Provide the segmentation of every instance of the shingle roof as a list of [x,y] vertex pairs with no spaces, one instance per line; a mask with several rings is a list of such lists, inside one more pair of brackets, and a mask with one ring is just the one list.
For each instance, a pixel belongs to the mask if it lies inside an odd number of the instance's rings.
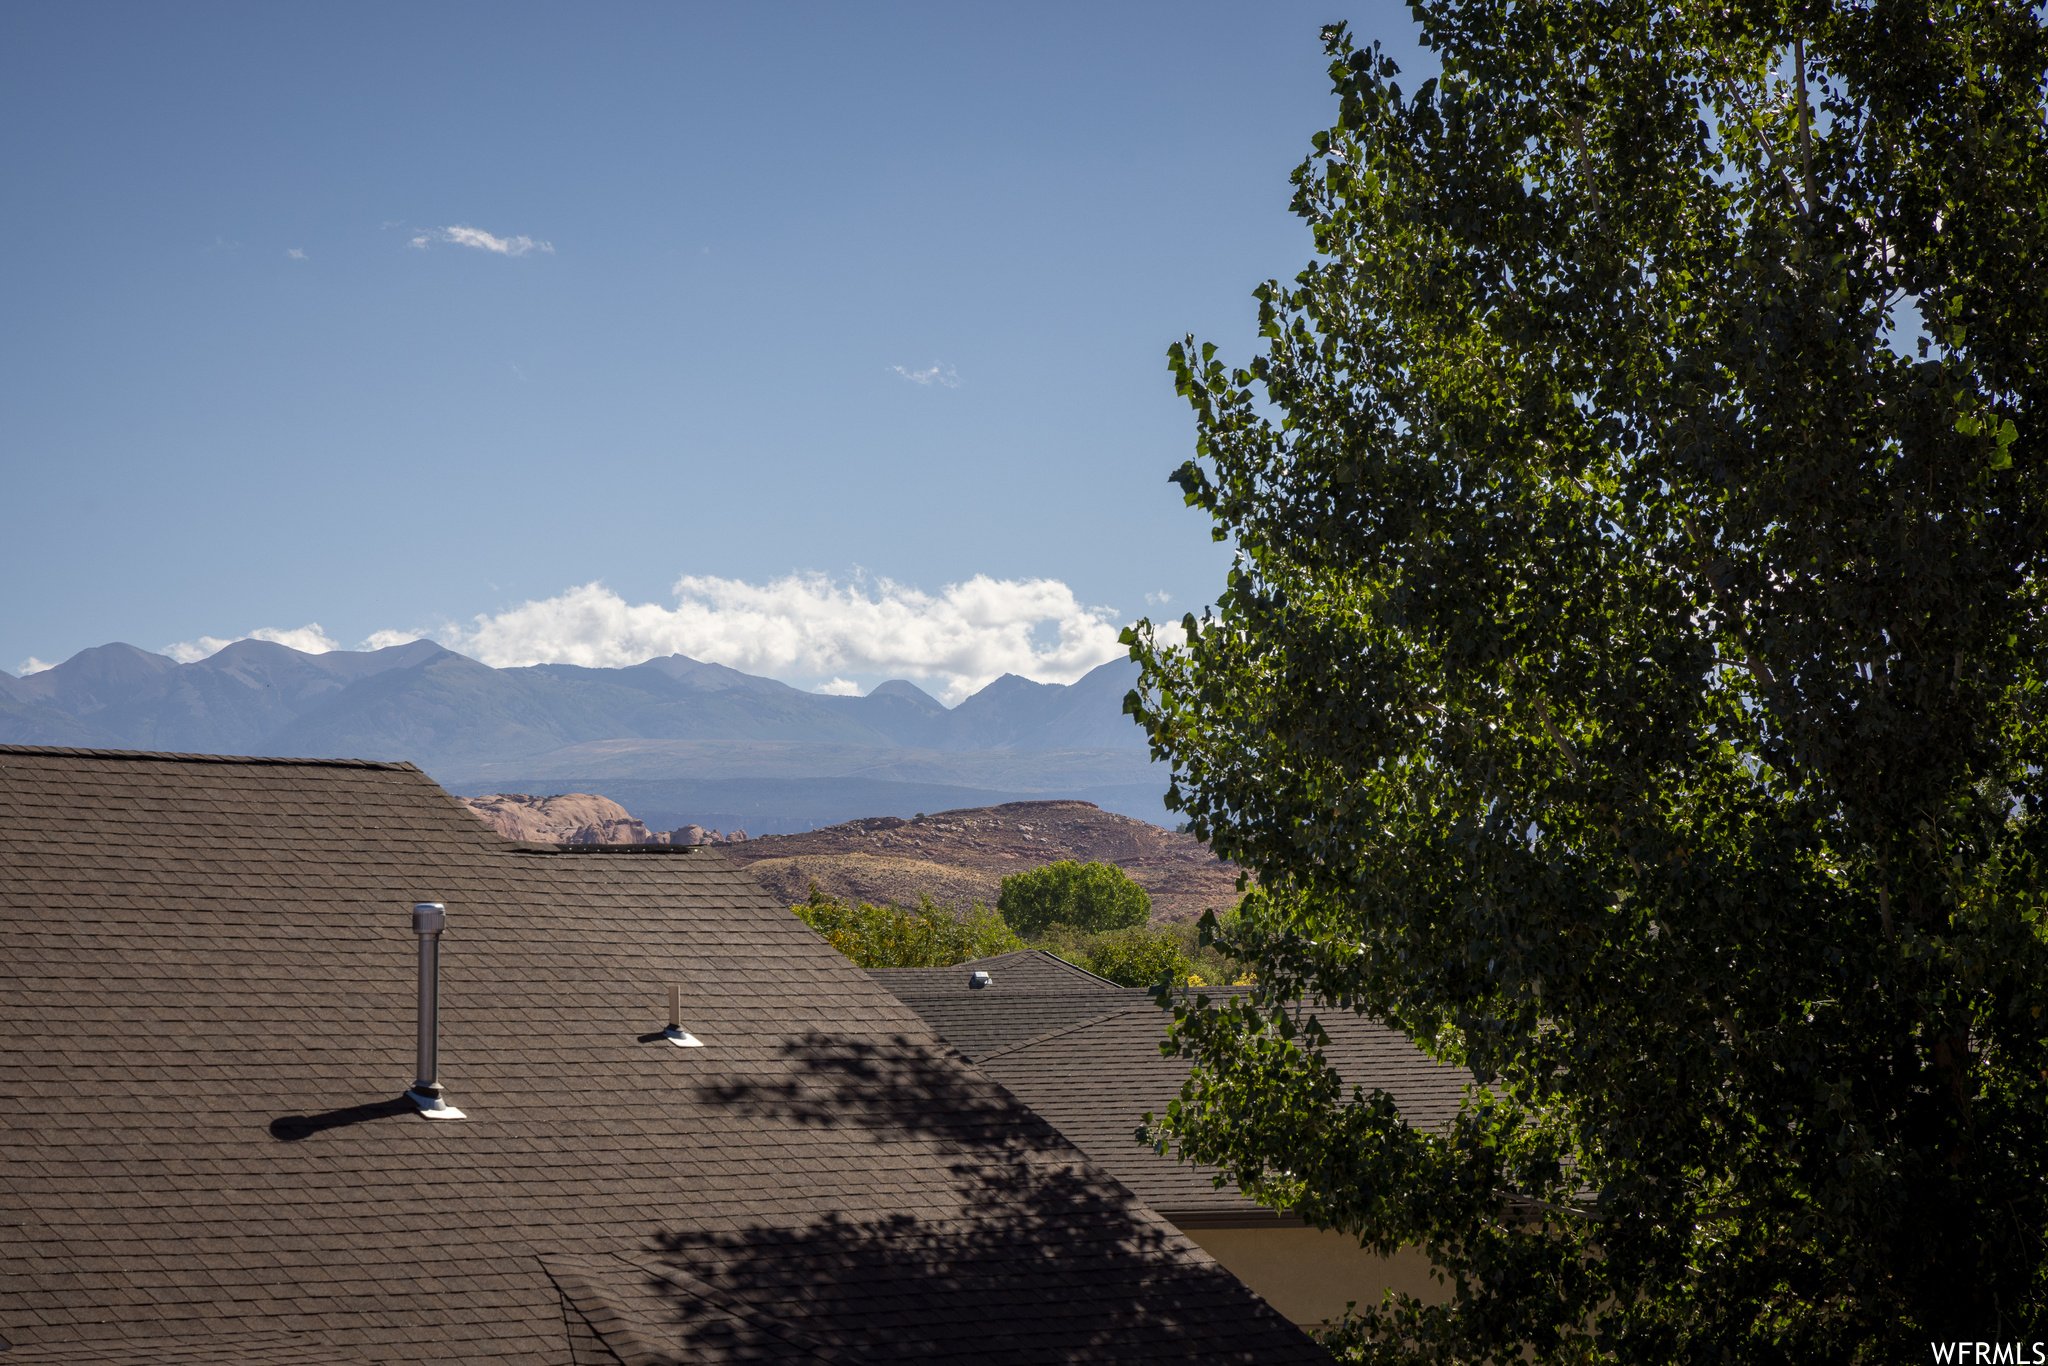
[[[1024,981],[1013,971],[1011,988],[968,989],[964,965],[955,969],[873,970],[869,975],[891,988],[940,1035],[1162,1214],[1186,1226],[1193,1219],[1267,1221],[1277,1217],[1251,1204],[1232,1183],[1214,1184],[1215,1169],[1155,1153],[1135,1137],[1144,1114],[1163,1112],[1190,1073],[1188,1060],[1159,1053],[1169,1020],[1146,990],[1114,987],[1076,990],[1070,980],[1055,975]],[[1346,1084],[1387,1090],[1408,1124],[1433,1129],[1457,1114],[1469,1073],[1434,1062],[1397,1031],[1347,1012],[1315,1010],[1331,1040],[1324,1054]],[[1210,988],[1213,997],[1236,989]]]
[[[1000,987],[969,993],[925,993],[899,988],[899,996],[942,1038],[971,1060],[981,1060],[989,1054],[1100,1017],[1115,1010],[1134,1010],[1158,1024],[1161,1037],[1165,1027],[1147,989],[1117,988],[1107,992],[1006,992]],[[873,975],[890,985],[879,971]]]
[[143,1342],[98,1340],[53,1346],[16,1348],[4,1356],[8,1366],[364,1366],[366,1359],[349,1350],[324,1345],[303,1334],[267,1332],[243,1335]]
[[[1186,1058],[1164,1056],[1158,1051],[1169,1021],[1150,999],[979,1056],[976,1063],[1159,1212],[1181,1224],[1193,1217],[1252,1216],[1254,1209],[1233,1183],[1214,1184],[1215,1169],[1159,1155],[1138,1141],[1135,1133],[1145,1112],[1162,1113],[1191,1071]],[[1469,1073],[1435,1063],[1398,1032],[1358,1016],[1316,1011],[1331,1039],[1325,1055],[1346,1084],[1387,1090],[1407,1123],[1419,1128],[1436,1127],[1456,1114]]]
[[[1022,1361],[1317,1361],[1321,1352],[1004,1092],[951,1055],[920,1020],[709,850],[638,857],[558,854],[504,844],[410,765],[185,757],[0,747],[0,1333],[11,1361],[285,1361],[318,1366],[434,1358],[460,1362]],[[396,1101],[412,1074],[414,947],[406,911],[414,900],[444,901],[441,1077],[468,1122],[428,1123]],[[684,984],[686,1025],[707,1047],[677,1050],[658,1038],[669,982]]]
[[941,968],[870,969],[870,975],[896,992],[953,994],[972,990],[977,995],[989,988],[971,988],[969,980],[974,971],[988,971],[996,988],[1009,990],[1117,992],[1125,989],[1115,983],[1044,950],[1024,949]]
[[[971,1059],[1124,1006],[1153,1008],[1149,991],[1124,987],[1041,950],[1023,950],[941,969],[871,969],[868,975],[913,1008],[943,1039]],[[976,970],[989,972],[992,984],[976,989],[968,980]]]

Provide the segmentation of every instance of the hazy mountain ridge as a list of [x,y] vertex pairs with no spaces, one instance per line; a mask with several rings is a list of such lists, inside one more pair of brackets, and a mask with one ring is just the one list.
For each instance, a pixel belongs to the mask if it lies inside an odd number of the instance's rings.
[[[951,710],[905,680],[886,682],[867,697],[822,696],[711,663],[673,656],[613,670],[554,664],[497,670],[425,640],[376,651],[307,654],[276,643],[244,639],[189,665],[120,642],[88,649],[50,670],[0,683],[0,741],[179,751],[413,760],[431,772],[469,775],[604,742],[754,743],[792,751],[826,746],[841,756],[923,751],[918,779],[959,780],[932,752],[1117,749],[1142,753],[1144,734],[1121,713],[1121,699],[1137,677],[1134,664],[1113,660],[1069,686],[1041,684],[1007,674]],[[838,758],[824,766],[846,776],[876,769],[876,760]],[[1082,755],[1074,758],[1097,783],[1112,776]],[[580,762],[531,765],[536,769],[591,768]],[[1061,763],[1038,776],[1059,787]],[[1140,759],[1131,769],[1126,784],[1143,773]]]

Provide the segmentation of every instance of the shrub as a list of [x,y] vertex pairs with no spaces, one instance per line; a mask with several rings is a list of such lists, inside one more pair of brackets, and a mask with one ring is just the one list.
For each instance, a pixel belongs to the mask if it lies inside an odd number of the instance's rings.
[[1130,928],[1095,934],[1067,924],[1054,924],[1032,937],[1029,947],[1042,949],[1123,985],[1149,987],[1170,969],[1175,985],[1199,987],[1251,983],[1247,969],[1200,941],[1198,926],[1190,923],[1163,923],[1156,926]]
[[1034,935],[1062,923],[1080,930],[1098,933],[1144,925],[1151,911],[1149,895],[1121,869],[1112,864],[1063,860],[1003,878],[997,908],[1007,924],[1023,935]]
[[824,893],[813,881],[808,901],[790,907],[795,915],[851,961],[864,968],[939,967],[1015,950],[1025,946],[996,913],[977,903],[963,915],[920,892],[916,908],[843,901]]
[[1167,977],[1177,986],[1186,985],[1195,968],[1177,937],[1169,931],[1127,928],[1099,936],[1087,956],[1085,964],[1089,970],[1127,987],[1152,987]]

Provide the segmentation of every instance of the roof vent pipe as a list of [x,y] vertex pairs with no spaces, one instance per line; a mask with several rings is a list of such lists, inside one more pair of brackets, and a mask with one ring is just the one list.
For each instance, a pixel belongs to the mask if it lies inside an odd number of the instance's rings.
[[671,984],[668,989],[669,999],[669,1023],[662,1036],[675,1045],[681,1047],[701,1047],[703,1043],[681,1028],[681,989],[679,985]]
[[426,1118],[458,1120],[467,1116],[447,1102],[438,1081],[438,940],[446,925],[446,908],[442,903],[417,903],[412,907],[413,929],[418,939],[417,1079],[407,1094]]

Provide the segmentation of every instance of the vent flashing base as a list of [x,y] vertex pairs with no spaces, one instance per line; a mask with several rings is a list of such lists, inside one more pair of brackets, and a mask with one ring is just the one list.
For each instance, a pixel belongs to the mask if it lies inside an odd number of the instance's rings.
[[416,1090],[408,1090],[405,1097],[413,1102],[425,1118],[436,1120],[462,1120],[467,1118],[466,1114],[450,1104],[441,1096],[424,1094]]
[[674,1045],[680,1047],[703,1047],[702,1042],[681,1027],[682,1007],[682,989],[680,984],[671,984],[668,989],[668,1024],[661,1036]]

